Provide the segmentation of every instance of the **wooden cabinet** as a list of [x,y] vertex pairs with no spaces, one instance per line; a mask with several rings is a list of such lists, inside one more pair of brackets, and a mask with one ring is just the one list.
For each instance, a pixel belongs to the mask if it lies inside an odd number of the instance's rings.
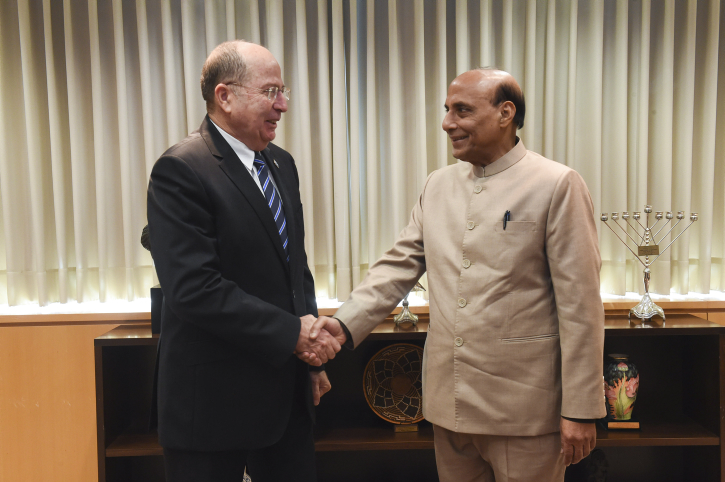
[[156,432],[149,429],[152,400],[152,390],[158,335],[152,335],[150,324],[144,325],[122,325],[95,339],[95,358],[98,460],[99,482],[163,481],[162,450],[158,443]]
[[639,394],[633,413],[641,420],[642,430],[637,432],[598,431],[598,446],[604,448],[610,467],[610,472],[617,475],[611,480],[704,481],[724,480],[722,465],[725,460],[722,443],[725,428],[722,418],[725,401],[724,382],[725,328],[712,322],[686,315],[669,315],[665,326],[656,328],[632,328],[624,317],[607,319],[605,345],[605,353],[626,353],[637,366],[641,377]]
[[[642,430],[633,432],[599,430],[597,444],[607,456],[610,481],[725,481],[723,446],[725,406],[725,327],[694,316],[671,314],[662,328],[632,328],[625,317],[608,317],[606,323],[605,353],[627,353],[641,373],[640,389],[634,412],[641,422]],[[344,350],[326,367],[333,387],[317,409],[316,451],[320,482],[397,481],[436,482],[432,427],[426,421],[420,423],[420,432],[394,433],[393,426],[374,414],[365,401],[362,386],[362,373],[369,359],[382,348],[392,343],[405,342],[423,346],[428,326],[425,314],[416,328],[396,329],[390,321],[382,324],[354,351]],[[148,430],[157,336],[151,334],[150,327],[127,327],[121,326],[95,340],[97,394],[99,481],[163,481],[162,451],[156,440],[156,433]]]

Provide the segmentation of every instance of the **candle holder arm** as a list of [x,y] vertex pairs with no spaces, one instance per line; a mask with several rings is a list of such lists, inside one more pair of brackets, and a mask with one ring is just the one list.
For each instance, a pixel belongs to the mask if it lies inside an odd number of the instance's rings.
[[[668,222],[670,222],[670,220],[667,220],[663,225],[652,237],[653,241],[655,244],[659,244],[656,240],[656,236],[665,228]],[[666,235],[662,237],[664,238]]]
[[[629,234],[627,230],[620,225],[617,221],[614,221],[617,226],[630,238],[635,245],[638,245],[638,242]],[[629,227],[633,229],[638,236],[639,234],[636,229],[630,225],[628,221],[625,220],[625,221]],[[642,240],[644,239],[642,236]]]
[[[646,227],[637,219],[635,219],[635,220],[640,227],[646,232],[647,231],[647,227]],[[643,242],[644,240],[644,235],[641,235]],[[638,234],[639,236],[639,233]]]
[[656,219],[655,223],[650,227],[649,228],[650,232],[654,230],[655,227],[659,222],[661,220],[657,219]]
[[662,250],[661,251],[659,255],[652,260],[652,264],[653,263],[680,237],[694,222],[695,221],[691,221],[691,223],[684,228],[666,247]]
[[638,254],[633,251],[629,246],[626,241],[621,238],[607,222],[603,222],[615,235],[625,246],[646,269],[647,265],[639,258]]
[[678,220],[670,229],[669,231],[662,236],[662,238],[660,238],[660,241],[669,235],[677,226],[681,221],[682,220]]

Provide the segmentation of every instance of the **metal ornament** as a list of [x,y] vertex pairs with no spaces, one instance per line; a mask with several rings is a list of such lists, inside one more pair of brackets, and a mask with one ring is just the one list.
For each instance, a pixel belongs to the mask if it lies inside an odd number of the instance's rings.
[[397,343],[383,348],[370,359],[363,373],[363,387],[365,399],[372,410],[381,418],[394,424],[396,432],[418,431],[417,423],[423,420],[422,405],[422,370],[423,348],[416,345],[404,343]]
[[[418,321],[418,316],[413,313],[409,310],[408,296],[410,295],[410,291],[404,298],[402,304],[403,307],[400,313],[395,316],[393,320],[396,326],[397,327],[406,322],[411,322],[413,326],[416,326]],[[418,281],[411,291],[426,291],[424,287]]]
[[[623,239],[608,222],[609,218],[608,213],[602,213],[601,219],[644,267],[644,288],[645,292],[640,302],[630,310],[628,317],[631,321],[631,314],[644,321],[651,319],[654,315],[658,315],[664,323],[665,317],[663,309],[654,303],[649,294],[649,284],[651,272],[649,268],[698,218],[698,213],[691,213],[690,222],[664,249],[660,249],[659,244],[685,217],[684,211],[678,211],[676,216],[677,220],[667,233],[662,236],[657,241],[657,236],[674,217],[672,212],[663,213],[659,211],[655,212],[655,223],[649,227],[649,217],[652,212],[652,205],[646,205],[644,209],[645,217],[645,225],[640,222],[641,212],[633,212],[631,216],[629,212],[622,212],[621,217],[626,224],[635,234],[638,239],[630,235],[629,230],[619,223],[619,212],[611,212],[611,219],[624,233],[628,239]],[[657,232],[653,234],[654,228],[662,219],[666,219]],[[635,225],[629,222],[630,218],[636,221]],[[630,240],[637,252],[630,246]]]

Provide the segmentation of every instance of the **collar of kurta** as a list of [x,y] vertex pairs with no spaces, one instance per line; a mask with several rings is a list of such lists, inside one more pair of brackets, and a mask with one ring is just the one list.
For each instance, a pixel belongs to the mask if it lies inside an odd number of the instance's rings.
[[527,150],[522,140],[517,137],[515,146],[503,156],[492,163],[484,167],[472,165],[473,173],[475,176],[480,178],[493,176],[507,169],[515,164],[525,156],[527,152]]

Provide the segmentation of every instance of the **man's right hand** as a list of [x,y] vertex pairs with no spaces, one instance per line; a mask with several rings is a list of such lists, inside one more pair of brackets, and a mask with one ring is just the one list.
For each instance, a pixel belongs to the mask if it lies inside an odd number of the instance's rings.
[[[343,345],[347,340],[346,335],[339,321],[334,318],[323,316],[318,318],[309,329],[309,337],[312,342],[322,339],[326,339],[328,336],[334,338],[339,346]],[[316,362],[317,357],[312,352],[298,351],[295,352],[301,360],[312,365],[319,366]]]
[[341,350],[341,344],[336,337],[332,335],[326,330],[317,328],[315,336],[311,337],[311,329],[317,325],[315,317],[311,315],[306,315],[301,318],[301,328],[297,344],[294,353],[304,361],[314,366],[319,366],[326,362],[330,359],[334,358],[336,353]]
[[320,316],[314,323],[310,331],[310,338],[315,339],[322,331],[326,331],[336,338],[340,345],[344,345],[347,340],[347,337],[343,329],[339,320],[335,318],[324,316]]

